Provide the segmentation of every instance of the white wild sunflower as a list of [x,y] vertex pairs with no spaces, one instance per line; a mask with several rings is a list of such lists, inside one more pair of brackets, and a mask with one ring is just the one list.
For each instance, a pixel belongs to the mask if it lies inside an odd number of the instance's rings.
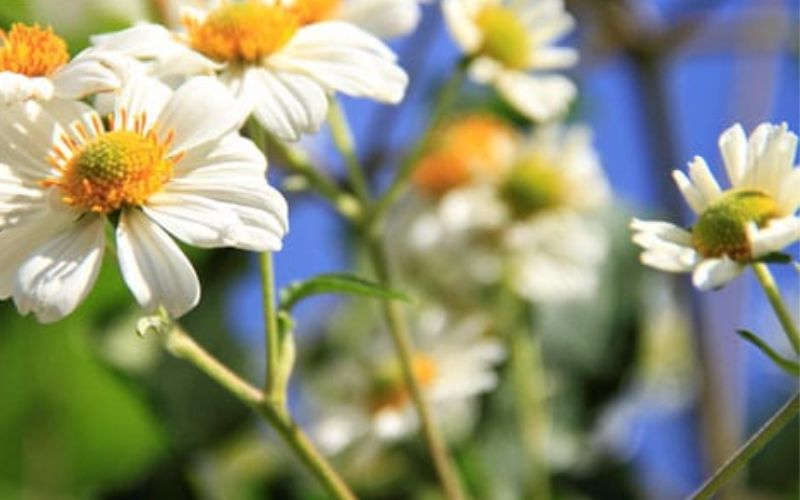
[[33,313],[41,322],[54,322],[71,313],[89,293],[100,269],[107,243],[106,230],[115,231],[116,255],[124,280],[139,303],[150,311],[162,306],[173,316],[181,316],[196,305],[201,294],[198,279],[191,264],[167,232],[188,244],[204,248],[233,247],[256,251],[277,250],[287,229],[287,207],[283,196],[266,183],[266,159],[253,143],[237,134],[243,118],[229,92],[216,80],[198,76],[174,91],[150,78],[133,79],[117,96],[114,115],[105,123],[96,113],[80,102],[60,101],[46,108],[32,101],[17,109],[14,119],[0,123],[0,133],[4,146],[0,151],[0,293],[1,299],[12,297],[21,314]]
[[469,67],[469,75],[478,82],[493,85],[504,99],[522,114],[535,121],[546,121],[564,112],[576,95],[576,86],[566,77],[553,71],[574,66],[578,58],[577,51],[571,48],[554,46],[555,42],[573,29],[575,21],[565,10],[562,0],[442,0],[442,6],[448,27],[457,44],[472,60]]
[[131,68],[128,60],[109,52],[95,49],[87,49],[70,59],[66,42],[53,32],[52,28],[14,23],[8,31],[0,30],[0,108],[29,100],[47,101],[54,98],[63,99],[80,99],[92,94],[118,89],[124,83]]
[[337,92],[387,103],[397,103],[403,98],[408,80],[406,73],[397,65],[395,54],[376,37],[351,24],[339,21],[305,22],[306,10],[285,3],[262,0],[246,0],[235,2],[217,2],[209,9],[184,7],[182,15],[183,30],[173,32],[157,24],[141,24],[122,31],[93,37],[93,46],[146,61],[151,74],[164,78],[197,74],[214,74],[232,91],[245,111],[252,114],[266,130],[279,139],[296,140],[303,134],[316,132],[326,118],[331,93]]
[[666,272],[691,272],[694,285],[701,290],[717,289],[739,275],[747,265],[768,254],[780,251],[800,238],[800,219],[796,214],[800,204],[800,169],[793,165],[799,138],[785,126],[763,123],[754,129],[748,139],[741,125],[736,124],[720,135],[719,146],[730,185],[728,189],[722,189],[703,158],[695,157],[689,164],[689,175],[677,170],[673,172],[675,182],[690,207],[698,216],[694,225],[688,230],[669,222],[634,220],[630,226],[634,231],[633,241],[645,249],[640,258],[644,264]]

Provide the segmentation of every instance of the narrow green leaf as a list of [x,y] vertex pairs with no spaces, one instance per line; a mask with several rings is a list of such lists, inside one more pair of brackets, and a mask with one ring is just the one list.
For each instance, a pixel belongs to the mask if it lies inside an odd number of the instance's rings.
[[353,275],[343,274],[323,274],[306,281],[292,283],[280,292],[280,309],[288,311],[300,301],[312,295],[335,293],[357,295],[386,299],[409,301],[409,297],[403,293],[386,287],[382,285]]
[[796,377],[800,377],[800,366],[797,362],[785,359],[776,352],[758,336],[748,330],[740,329],[736,331],[740,336],[757,347],[782,369],[788,373]]

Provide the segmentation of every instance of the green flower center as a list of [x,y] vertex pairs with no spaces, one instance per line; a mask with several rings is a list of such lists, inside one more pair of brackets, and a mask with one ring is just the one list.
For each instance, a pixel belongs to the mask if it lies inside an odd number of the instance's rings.
[[751,243],[748,239],[746,228],[749,223],[753,222],[760,228],[765,226],[770,220],[780,216],[780,210],[775,200],[764,192],[753,190],[732,190],[724,194],[701,213],[692,231],[692,244],[702,256],[715,258],[725,256],[740,262],[752,259]]
[[566,188],[561,172],[545,159],[537,156],[531,156],[513,166],[508,176],[500,188],[500,196],[510,209],[515,218],[525,218],[538,212],[558,206],[563,202]]
[[497,60],[507,67],[515,69],[524,69],[529,65],[530,39],[525,27],[515,13],[508,8],[497,6],[490,6],[481,10],[477,17],[477,23],[483,35],[483,43],[480,49],[482,54]]

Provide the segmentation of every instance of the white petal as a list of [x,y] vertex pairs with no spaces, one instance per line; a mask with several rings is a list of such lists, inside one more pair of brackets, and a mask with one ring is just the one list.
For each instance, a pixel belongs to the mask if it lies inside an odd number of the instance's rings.
[[691,242],[692,238],[690,233],[682,228],[669,222],[657,221],[646,221],[638,219],[633,219],[630,226],[634,231],[653,234],[664,240],[677,244],[687,246],[691,246]]
[[174,317],[180,317],[198,304],[200,297],[200,285],[196,274],[191,264],[174,241],[159,227],[138,210],[130,209],[122,212],[117,230],[117,247],[119,263],[125,281],[141,306],[151,312],[162,305]]
[[689,164],[689,173],[693,184],[704,198],[704,204],[707,205],[711,203],[720,196],[721,190],[704,159],[697,155]]
[[796,241],[800,240],[800,219],[794,216],[790,216],[784,218],[770,221],[766,227],[760,229],[754,224],[748,225],[747,230],[747,235],[751,245],[753,255],[757,258],[773,252],[779,251]]
[[443,0],[442,3],[443,14],[449,30],[457,44],[467,53],[470,54],[478,50],[483,38],[480,29],[475,22],[465,2],[458,0]]
[[741,125],[737,123],[721,134],[719,140],[719,148],[722,155],[729,180],[732,186],[737,187],[741,181],[746,167],[747,157],[747,139],[744,131]]
[[537,121],[546,121],[566,111],[577,92],[575,85],[568,79],[560,75],[549,75],[535,76],[513,71],[506,71],[499,76],[496,82],[497,89],[505,99],[519,111],[531,119]]
[[122,88],[114,103],[114,129],[120,129],[131,130],[143,114],[145,117],[144,130],[150,130],[155,124],[173,93],[171,89],[156,79],[141,75],[136,75]]
[[52,97],[54,91],[52,82],[48,79],[43,77],[31,77],[3,70],[0,74],[0,105],[4,106],[22,102],[32,99],[39,100],[47,100]]
[[350,0],[342,3],[337,17],[344,21],[351,23],[381,38],[388,38],[405,34],[411,32],[418,24],[421,13],[417,0]]
[[559,69],[574,66],[578,60],[578,53],[575,49],[563,47],[551,47],[542,49],[537,47],[536,49],[532,50],[529,59],[528,68],[542,70]]
[[674,170],[673,173],[673,179],[690,207],[698,214],[702,212],[706,205],[705,199],[700,191],[694,186],[686,175],[682,171]]
[[320,84],[308,77],[300,74],[277,70],[272,71],[262,68],[253,68],[246,71],[242,85],[242,98],[254,111],[254,115],[264,128],[280,139],[287,140],[296,140],[304,133],[313,133],[317,131],[325,119],[328,107],[328,97]]
[[186,151],[210,141],[220,139],[240,126],[246,117],[236,100],[225,86],[212,77],[194,77],[176,90],[158,118],[157,125],[162,137],[173,131],[175,139],[169,153]]
[[244,174],[257,176],[261,179],[265,178],[267,170],[267,160],[261,150],[250,140],[243,137],[237,132],[232,132],[219,141],[208,143],[202,147],[195,148],[188,152],[174,168],[173,179],[178,179],[187,175],[227,175],[231,176]]
[[138,62],[122,54],[92,49],[87,49],[80,53],[67,64],[56,72],[52,78],[55,89],[55,94],[58,98],[77,100],[93,94],[110,91],[118,89],[129,79],[131,74],[144,69]]
[[100,269],[105,246],[104,219],[98,216],[87,216],[56,235],[46,243],[35,250],[19,269],[13,293],[15,304],[22,315],[32,312],[40,322],[47,323],[56,321],[71,313],[86,297],[94,284]]
[[779,204],[784,214],[794,214],[800,207],[800,168],[795,168],[792,172],[788,174],[782,182],[778,199]]
[[700,290],[706,291],[719,288],[736,277],[743,271],[744,267],[736,262],[724,257],[721,259],[705,259],[695,268],[692,278],[693,284]]
[[23,223],[31,217],[35,217],[47,209],[47,199],[45,191],[37,184],[15,174],[15,169],[0,163],[0,232]]
[[300,29],[286,46],[279,52],[267,58],[266,67],[304,74],[311,77],[330,90],[334,90],[356,97],[364,97],[387,103],[397,103],[403,98],[408,82],[407,74],[396,64],[394,53],[378,39],[363,30],[343,22],[331,21],[308,25]]

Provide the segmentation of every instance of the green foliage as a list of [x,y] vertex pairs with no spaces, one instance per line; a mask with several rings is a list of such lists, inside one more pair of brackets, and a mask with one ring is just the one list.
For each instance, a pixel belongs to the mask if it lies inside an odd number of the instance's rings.
[[386,287],[377,283],[355,276],[347,274],[322,274],[306,281],[293,283],[280,292],[280,309],[289,310],[302,300],[313,295],[337,293],[363,296],[382,299],[409,301],[409,297],[403,293]]

